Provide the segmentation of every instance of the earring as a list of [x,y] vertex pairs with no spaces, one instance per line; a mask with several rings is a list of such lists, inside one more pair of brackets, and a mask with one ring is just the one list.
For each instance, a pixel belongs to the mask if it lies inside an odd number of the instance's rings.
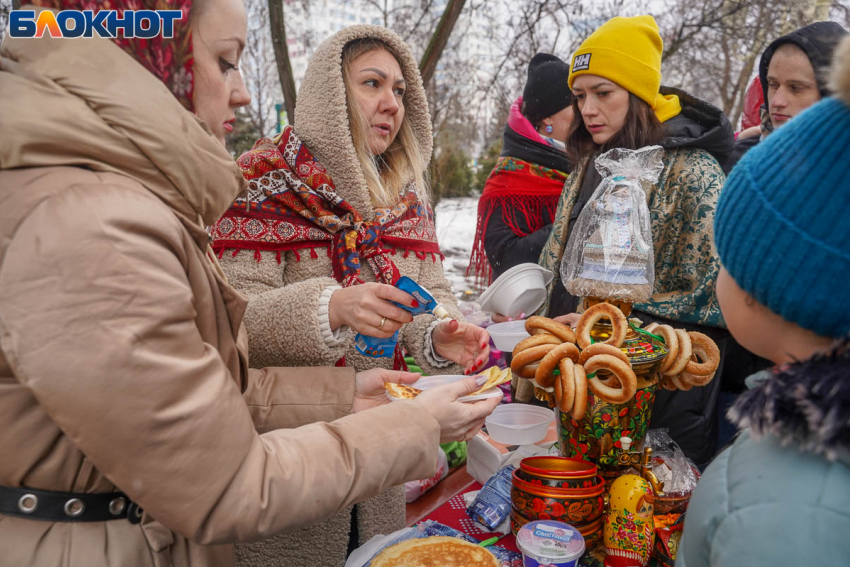
[[545,130],[547,133],[551,133],[553,132],[553,128],[551,125],[547,125],[545,128]]

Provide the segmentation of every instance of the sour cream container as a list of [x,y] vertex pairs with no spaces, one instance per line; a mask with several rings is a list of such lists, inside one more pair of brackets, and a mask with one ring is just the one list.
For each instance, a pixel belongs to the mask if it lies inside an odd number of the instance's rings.
[[568,524],[552,520],[538,520],[526,524],[519,530],[516,540],[517,545],[523,556],[524,567],[576,567],[585,550],[585,542],[583,537],[577,529]]

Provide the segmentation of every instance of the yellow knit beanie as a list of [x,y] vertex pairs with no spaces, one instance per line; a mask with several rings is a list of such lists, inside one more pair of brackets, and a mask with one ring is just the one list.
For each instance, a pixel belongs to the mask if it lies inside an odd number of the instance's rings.
[[576,76],[587,74],[601,76],[616,83],[647,103],[662,123],[682,112],[677,95],[664,96],[659,93],[661,81],[661,59],[663,43],[653,16],[646,15],[633,17],[614,17],[593,32],[574,53],[568,83],[571,89]]

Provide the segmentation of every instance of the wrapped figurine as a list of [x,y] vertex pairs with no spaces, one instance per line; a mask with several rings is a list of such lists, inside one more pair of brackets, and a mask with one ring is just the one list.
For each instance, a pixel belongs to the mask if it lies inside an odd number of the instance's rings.
[[597,297],[638,303],[650,300],[654,283],[654,254],[647,198],[641,183],[656,183],[663,168],[662,158],[664,150],[659,146],[650,146],[639,150],[613,149],[596,158],[596,167],[603,179],[578,217],[562,259],[561,270],[562,282],[570,293],[579,297]]

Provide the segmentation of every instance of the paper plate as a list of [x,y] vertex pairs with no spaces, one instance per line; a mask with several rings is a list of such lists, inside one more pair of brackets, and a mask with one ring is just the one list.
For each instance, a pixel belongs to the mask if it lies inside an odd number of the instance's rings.
[[535,312],[545,301],[547,294],[547,287],[555,275],[551,271],[532,263],[524,263],[511,268],[494,281],[482,294],[479,299],[482,310],[489,313],[497,313],[509,317],[518,317],[523,313],[529,315]]
[[[417,382],[409,385],[424,391],[431,388],[460,381],[469,377],[460,375],[445,375],[441,376],[429,376],[420,378]],[[502,392],[497,386],[477,395],[459,398],[459,401],[466,402],[472,402],[501,396]],[[387,397],[392,401],[401,401],[403,398],[396,398],[392,396],[387,391]]]

